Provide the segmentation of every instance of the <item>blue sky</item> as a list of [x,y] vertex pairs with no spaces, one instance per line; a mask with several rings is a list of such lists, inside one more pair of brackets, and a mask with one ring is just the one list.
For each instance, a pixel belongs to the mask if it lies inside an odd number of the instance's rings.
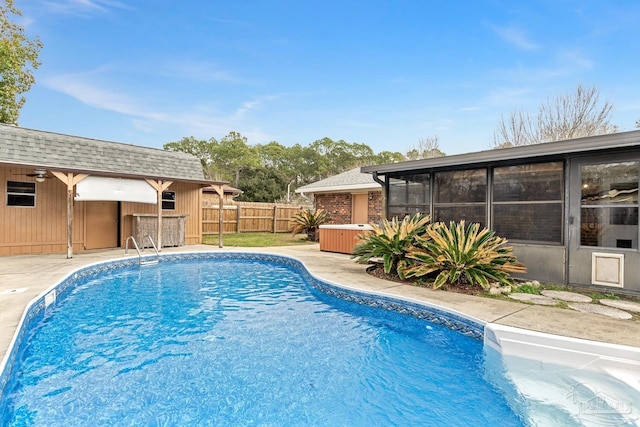
[[422,139],[438,135],[442,152],[453,154],[489,149],[500,117],[518,109],[534,113],[543,101],[574,90],[578,84],[595,87],[615,106],[612,120],[622,131],[633,130],[640,115],[640,3],[636,0],[595,1],[585,0],[453,0],[449,1],[409,0],[288,0],[15,0],[23,15],[21,22],[30,36],[38,35],[44,44],[35,85],[29,93],[18,123],[24,127],[154,147],[189,136],[220,139],[230,131],[239,131],[253,144],[277,141],[283,145],[308,144],[323,137],[367,144],[377,153],[384,150],[405,152]]

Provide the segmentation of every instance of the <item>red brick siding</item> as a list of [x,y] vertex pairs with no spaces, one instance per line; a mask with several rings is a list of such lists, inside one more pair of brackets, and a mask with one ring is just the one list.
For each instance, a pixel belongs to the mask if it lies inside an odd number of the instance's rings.
[[[315,194],[315,204],[316,208],[324,209],[331,214],[330,224],[348,224],[352,223],[352,195],[348,193],[334,193],[330,194]],[[382,195],[381,191],[372,191],[368,193],[368,223],[377,223],[381,220],[382,204]]]
[[335,193],[333,194],[315,194],[315,200],[316,208],[323,209],[330,213],[331,217],[329,224],[350,224],[352,216],[352,198],[351,194],[343,193]]
[[382,191],[374,191],[368,193],[368,223],[377,223],[381,221],[382,205]]

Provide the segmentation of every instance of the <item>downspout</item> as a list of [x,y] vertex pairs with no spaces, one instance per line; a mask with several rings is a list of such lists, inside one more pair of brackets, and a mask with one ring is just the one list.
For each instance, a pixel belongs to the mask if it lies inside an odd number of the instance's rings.
[[299,194],[307,201],[311,203],[314,203],[314,199],[311,199],[307,196],[306,196],[304,192],[299,192],[301,193],[297,193]]
[[374,171],[372,175],[374,181],[378,183],[382,186],[381,203],[381,219],[387,219],[387,195],[386,180],[381,180],[378,175],[377,171]]

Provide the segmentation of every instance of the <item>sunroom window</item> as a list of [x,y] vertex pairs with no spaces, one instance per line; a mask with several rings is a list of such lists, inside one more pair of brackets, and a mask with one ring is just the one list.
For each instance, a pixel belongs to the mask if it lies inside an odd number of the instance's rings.
[[638,198],[639,162],[618,162],[614,163],[590,164],[581,166],[581,187],[580,245],[585,246],[638,249]]
[[389,219],[396,217],[401,219],[405,216],[417,213],[429,213],[430,207],[429,199],[430,197],[430,178],[429,174],[416,174],[398,177],[391,177],[389,180],[388,192],[387,215]]
[[434,221],[441,221],[446,222],[464,220],[468,223],[480,223],[482,227],[486,225],[487,176],[486,169],[474,169],[470,170],[439,172],[435,173],[434,194]]
[[529,241],[551,243],[561,243],[563,239],[563,162],[551,162],[504,167],[496,167],[493,171],[493,182],[492,227],[498,235],[513,240]]

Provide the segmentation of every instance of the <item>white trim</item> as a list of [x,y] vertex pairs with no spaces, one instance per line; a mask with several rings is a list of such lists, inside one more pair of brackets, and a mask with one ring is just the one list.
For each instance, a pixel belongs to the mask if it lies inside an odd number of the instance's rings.
[[302,187],[295,190],[296,193],[301,193],[312,194],[322,192],[343,192],[363,190],[382,190],[381,185],[376,183],[371,183],[369,184],[352,184],[335,186],[315,187],[310,188],[308,187]]

